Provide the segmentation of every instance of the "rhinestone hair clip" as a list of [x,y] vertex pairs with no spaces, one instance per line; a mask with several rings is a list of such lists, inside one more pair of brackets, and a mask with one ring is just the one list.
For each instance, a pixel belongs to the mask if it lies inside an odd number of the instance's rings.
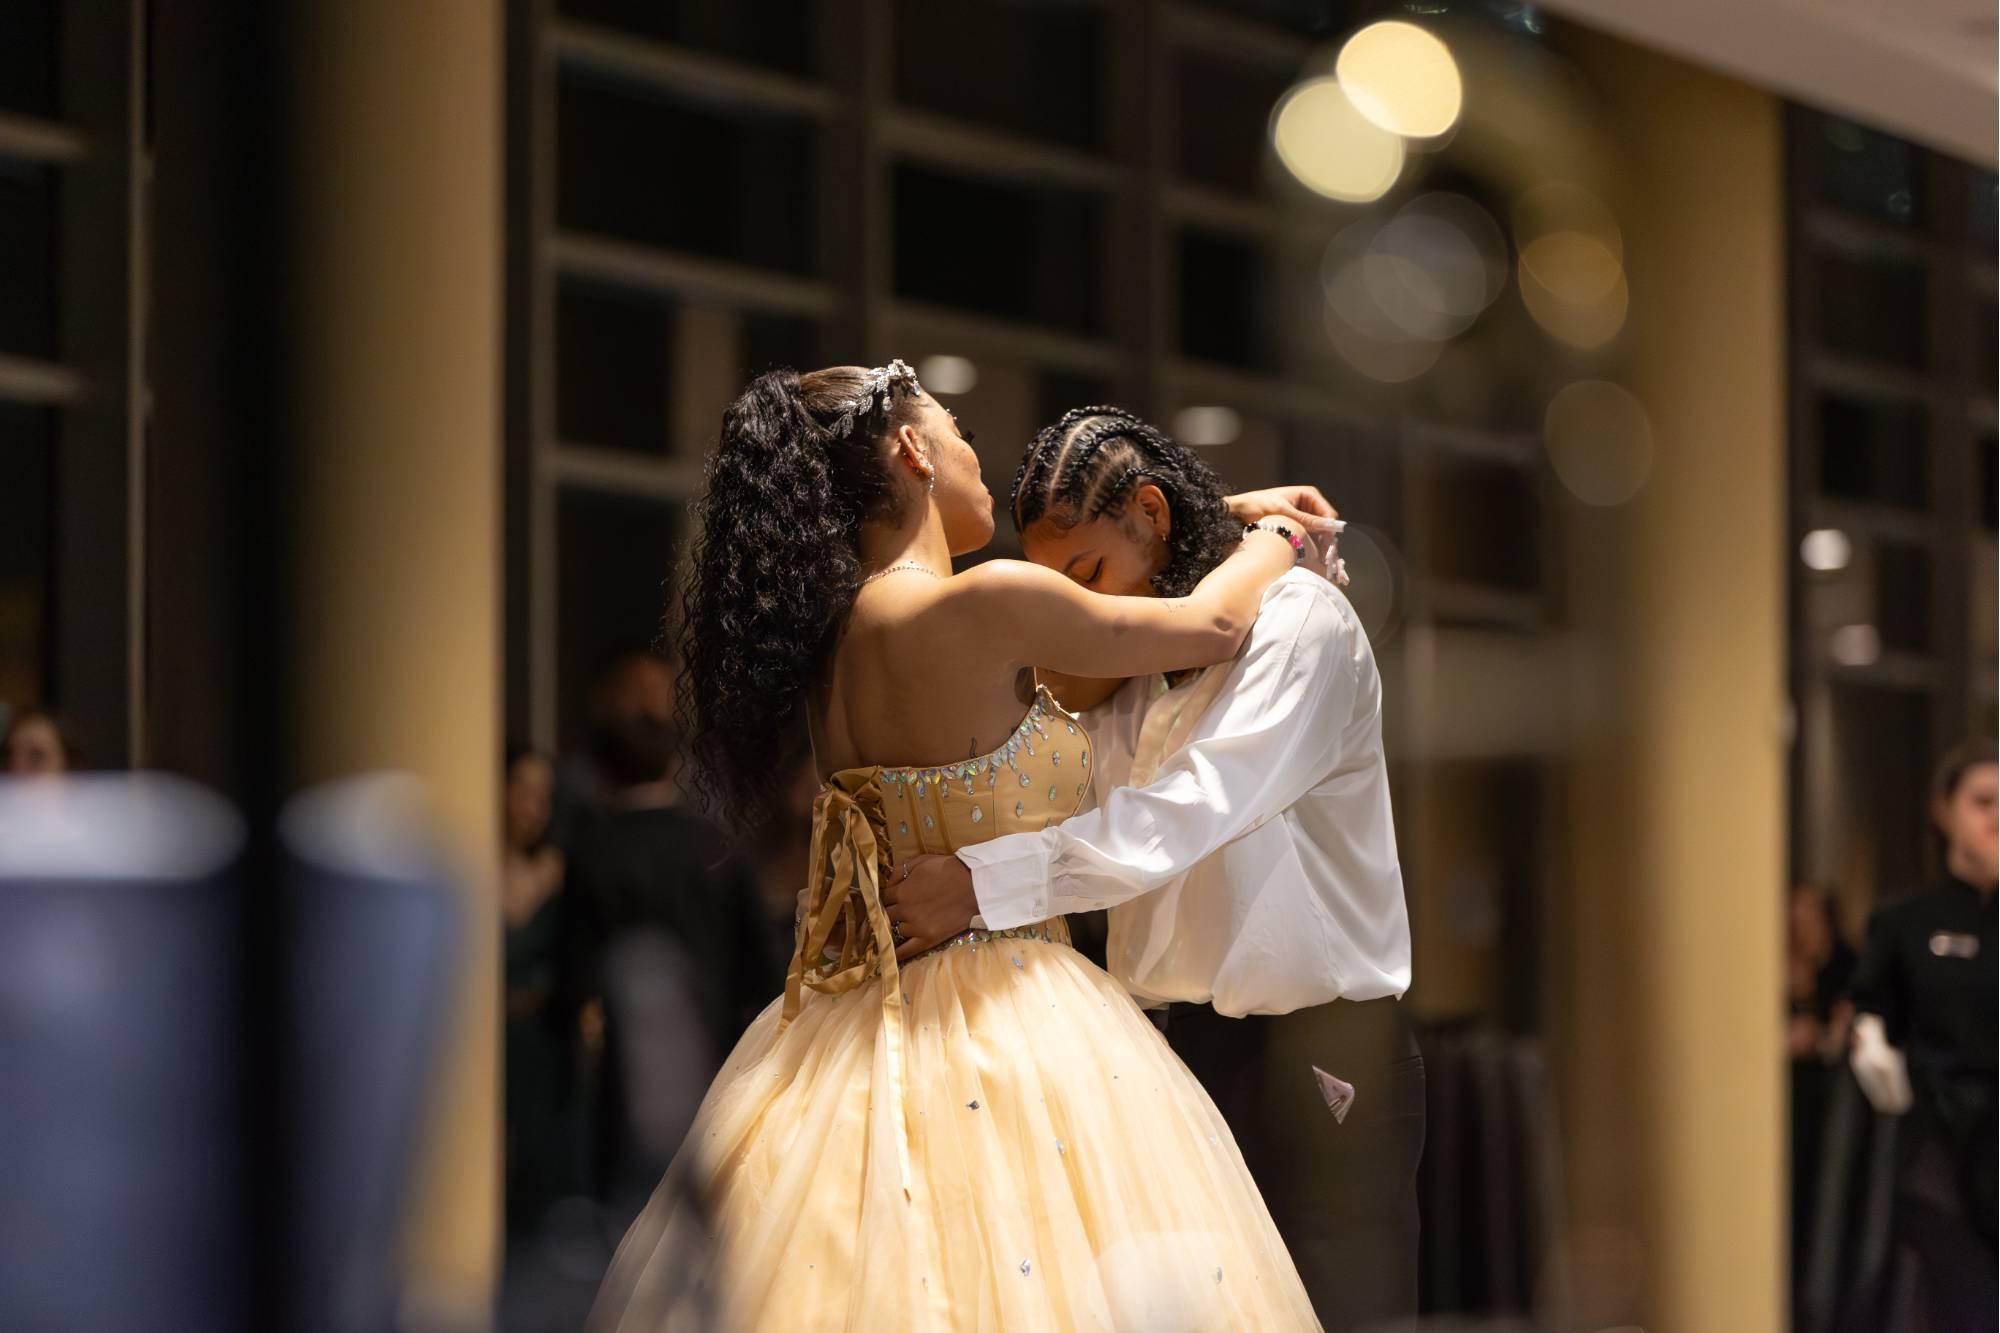
[[891,402],[897,391],[920,396],[923,390],[913,369],[900,359],[893,359],[889,364],[867,371],[860,394],[841,405],[841,411],[828,428],[835,436],[844,437],[850,434],[857,422],[864,420]]

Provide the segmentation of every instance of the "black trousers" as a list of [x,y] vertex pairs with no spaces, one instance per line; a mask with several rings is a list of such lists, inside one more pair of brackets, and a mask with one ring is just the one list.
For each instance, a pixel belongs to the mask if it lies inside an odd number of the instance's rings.
[[1995,1251],[1996,1098],[1988,1081],[1954,1085],[1918,1076],[1917,1103],[1899,1127],[1900,1158],[1894,1230],[1898,1243],[1916,1256],[1929,1333],[1993,1333],[2000,1328],[2000,1270]]
[[[1168,1041],[1196,1075],[1229,1123],[1327,1333],[1401,1333],[1417,1315],[1419,1230],[1417,1176],[1425,1135],[1425,1078],[1422,1058],[1399,1002],[1387,999],[1364,1002],[1341,1001],[1282,1016],[1223,1017],[1207,1006],[1174,1005],[1163,1022]],[[1355,1096],[1344,1122],[1336,1122],[1314,1073],[1316,1067],[1355,1087]]]

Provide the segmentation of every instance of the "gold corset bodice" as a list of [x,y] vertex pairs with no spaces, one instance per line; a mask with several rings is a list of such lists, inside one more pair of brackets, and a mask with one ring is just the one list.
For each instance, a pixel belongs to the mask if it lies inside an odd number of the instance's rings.
[[[787,985],[784,1022],[797,1015],[807,988],[836,996],[881,978],[883,1047],[891,1096],[900,1104],[902,1081],[902,1000],[895,939],[881,900],[881,884],[897,864],[920,853],[947,853],[1012,832],[1038,830],[1079,810],[1089,786],[1089,737],[1074,717],[1063,712],[1043,687],[1004,745],[982,757],[936,767],[870,767],[837,771],[816,798],[809,878]],[[1003,933],[1067,944],[1068,932],[1058,920]],[[908,1189],[908,1139],[899,1105],[897,1147]],[[968,931],[940,948],[991,938],[988,932]]]
[[947,853],[1009,833],[1041,829],[1078,811],[1088,788],[1091,753],[1088,735],[1074,717],[1064,713],[1045,689],[1038,689],[1034,702],[1005,744],[983,757],[940,767],[849,770],[870,773],[878,787],[891,865],[922,853]]

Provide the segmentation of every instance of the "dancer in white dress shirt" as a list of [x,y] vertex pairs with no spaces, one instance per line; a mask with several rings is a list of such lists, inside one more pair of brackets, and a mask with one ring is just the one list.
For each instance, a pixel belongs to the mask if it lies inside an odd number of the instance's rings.
[[[1381,734],[1381,684],[1368,640],[1352,607],[1330,580],[1301,567],[1276,582],[1236,659],[1182,678],[1052,682],[1083,714],[1095,745],[1097,808],[1062,823],[920,860],[883,896],[916,950],[973,923],[995,928],[1108,907],[1107,968],[1145,1004],[1167,1006],[1166,1034],[1228,1117],[1327,1329],[1389,1329],[1416,1315],[1416,1171],[1424,1136],[1423,1064],[1397,1000],[1410,986],[1410,941]],[[1011,508],[1027,556],[1099,592],[1168,595],[1198,579],[1239,531],[1213,474],[1196,456],[1141,420],[1112,408],[1081,408],[1039,434],[1016,479]]]

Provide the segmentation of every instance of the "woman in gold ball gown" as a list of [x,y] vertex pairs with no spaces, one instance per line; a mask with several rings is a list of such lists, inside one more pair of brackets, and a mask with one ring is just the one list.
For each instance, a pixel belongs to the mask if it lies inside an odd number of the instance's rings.
[[592,1320],[605,1333],[698,1329],[806,1332],[1317,1329],[1300,1282],[1219,1112],[1126,992],[1071,948],[1064,921],[943,940],[901,939],[880,898],[904,861],[1069,817],[1086,799],[1091,748],[1083,728],[1034,683],[1036,667],[1079,676],[1123,676],[1206,665],[1234,654],[1267,586],[1296,559],[1285,537],[1249,531],[1233,555],[1184,597],[1110,598],[1022,561],[992,561],[953,576],[950,557],[981,548],[993,533],[992,501],[957,421],[898,363],[759,376],[728,411],[708,479],[682,631],[686,699],[701,778],[723,808],[745,815],[767,807],[785,776],[772,765],[786,727],[809,722],[825,785],[815,805],[812,860],[787,991],[752,1024],[715,1080],[667,1180],[620,1246]]

